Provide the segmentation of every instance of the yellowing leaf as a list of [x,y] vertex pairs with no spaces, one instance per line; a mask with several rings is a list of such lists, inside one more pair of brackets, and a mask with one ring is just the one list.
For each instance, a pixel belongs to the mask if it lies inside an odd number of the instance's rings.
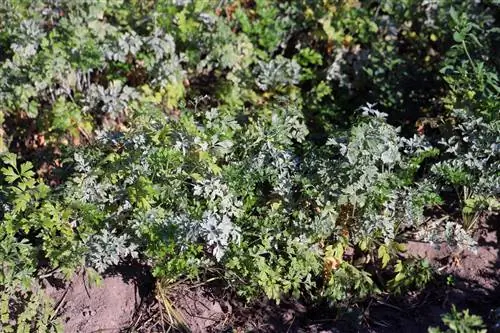
[[386,246],[385,245],[381,245],[378,250],[378,258],[382,260],[382,268],[385,268],[390,260],[390,257]]

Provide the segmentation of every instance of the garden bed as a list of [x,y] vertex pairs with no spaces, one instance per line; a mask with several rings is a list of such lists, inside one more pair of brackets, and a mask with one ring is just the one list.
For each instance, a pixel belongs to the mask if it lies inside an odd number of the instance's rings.
[[166,331],[170,329],[205,332],[244,331],[407,331],[451,332],[460,324],[466,332],[483,333],[487,323],[493,331],[498,324],[498,213],[500,209],[500,111],[498,1],[337,0],[170,0],[84,1],[14,0],[0,2],[0,259],[0,332]]

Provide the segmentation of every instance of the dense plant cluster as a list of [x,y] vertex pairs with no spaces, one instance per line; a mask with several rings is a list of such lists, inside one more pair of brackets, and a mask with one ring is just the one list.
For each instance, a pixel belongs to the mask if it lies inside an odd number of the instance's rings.
[[[499,210],[500,141],[498,59],[494,57],[499,38],[495,15],[496,1],[413,0],[355,1],[254,0],[120,1],[14,0],[0,3],[0,109],[2,162],[0,191],[1,211],[0,330],[52,332],[58,329],[38,283],[41,275],[70,275],[81,266],[101,273],[125,260],[134,259],[148,263],[157,277],[167,279],[217,277],[247,301],[263,295],[277,301],[286,296],[345,304],[384,291],[400,292],[427,284],[433,274],[427,263],[404,255],[405,241],[414,236],[430,241],[474,248],[472,233],[482,215]],[[443,218],[427,218],[435,205],[451,207]]]

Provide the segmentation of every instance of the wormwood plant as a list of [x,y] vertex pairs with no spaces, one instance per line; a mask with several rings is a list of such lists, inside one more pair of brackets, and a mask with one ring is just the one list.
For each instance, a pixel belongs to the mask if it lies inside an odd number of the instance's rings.
[[446,148],[446,153],[453,157],[445,161],[437,163],[434,167],[434,172],[451,185],[459,199],[460,207],[462,211],[462,224],[465,230],[470,230],[475,227],[482,212],[498,210],[499,204],[497,196],[500,183],[500,179],[498,173],[494,171],[500,167],[499,150],[496,143],[499,137],[500,125],[498,121],[487,123],[481,118],[469,114],[464,110],[458,110],[453,113],[459,123],[455,126],[457,135],[451,136],[447,141],[443,140],[441,144]]
[[[403,256],[405,242],[414,234],[426,240],[473,246],[471,235],[481,217],[498,209],[499,179],[498,60],[494,57],[498,36],[493,13],[498,4],[488,1],[317,1],[86,1],[14,0],[0,3],[0,149],[2,153],[0,247],[4,259],[0,278],[2,330],[57,330],[37,277],[54,274],[70,276],[78,266],[88,266],[102,273],[130,258],[147,262],[158,279],[217,277],[248,301],[263,295],[278,302],[285,296],[345,305],[378,292],[399,293],[424,286],[432,277],[432,269],[426,262]],[[424,210],[438,203],[458,211],[440,219],[427,221]]]
[[472,46],[483,48],[487,41],[484,36],[499,34],[495,29],[482,27],[472,22],[466,13],[458,13],[451,7],[450,15],[454,30],[453,38],[456,44],[451,48],[442,71],[444,78],[451,88],[449,93],[445,98],[445,102],[451,113],[442,138],[439,143],[444,150],[445,158],[432,167],[434,172],[447,186],[452,188],[458,198],[462,226],[467,232],[475,228],[481,216],[498,211],[499,207],[498,197],[500,186],[500,178],[498,172],[500,160],[498,141],[500,137],[500,122],[498,116],[500,87],[497,74],[492,65],[487,54],[480,55],[472,51]]
[[[120,231],[124,238],[93,236],[88,239],[89,249],[99,249],[99,253],[89,255],[87,263],[101,271],[116,260],[97,257],[107,253],[126,256],[138,250],[151,260],[156,275],[174,278],[185,275],[194,277],[203,272],[224,276],[241,295],[250,298],[263,292],[270,298],[277,300],[288,294],[298,297],[305,293],[314,299],[323,297],[335,301],[361,297],[386,286],[389,280],[374,276],[365,269],[371,264],[381,271],[389,267],[404,249],[399,240],[406,230],[417,227],[423,222],[423,207],[437,200],[428,184],[413,184],[413,176],[422,160],[436,152],[420,138],[406,139],[398,136],[398,130],[385,122],[382,114],[370,107],[366,107],[366,122],[352,129],[345,140],[333,139],[310,157],[299,157],[295,144],[304,145],[307,132],[300,111],[286,103],[279,102],[266,110],[251,115],[248,121],[241,123],[232,114],[213,108],[206,111],[185,110],[177,122],[145,115],[149,125],[119,136],[106,134],[93,146],[75,155],[75,173],[64,190],[65,204],[73,208],[81,225],[108,223],[107,228]],[[400,259],[392,287],[399,288],[407,263]],[[405,284],[414,285],[406,279]]]
[[[58,141],[63,144],[70,138],[74,141],[88,140],[93,128],[100,123],[111,128],[127,114],[127,105],[138,97],[139,91],[144,90],[156,95],[169,108],[173,107],[184,94],[183,80],[185,75],[181,65],[181,60],[175,52],[175,44],[172,37],[149,21],[142,21],[143,25],[128,27],[127,17],[122,16],[122,10],[129,10],[123,1],[104,2],[86,1],[75,3],[71,1],[52,2],[42,1],[9,1],[2,4],[2,37],[0,41],[3,50],[7,50],[1,61],[0,99],[2,116],[14,119],[34,119],[32,130],[45,136],[48,144]],[[24,133],[12,127],[9,133],[12,139]]]

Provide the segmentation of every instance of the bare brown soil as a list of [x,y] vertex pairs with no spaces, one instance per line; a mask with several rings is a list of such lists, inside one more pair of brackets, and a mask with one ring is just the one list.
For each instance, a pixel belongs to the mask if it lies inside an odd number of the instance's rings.
[[130,321],[139,302],[139,296],[136,288],[133,283],[124,281],[121,276],[115,276],[105,277],[100,286],[91,286],[82,274],[74,276],[70,284],[58,289],[53,286],[47,287],[47,293],[61,303],[59,315],[63,323],[65,332],[81,333],[100,332],[119,332],[124,328],[128,327]]

